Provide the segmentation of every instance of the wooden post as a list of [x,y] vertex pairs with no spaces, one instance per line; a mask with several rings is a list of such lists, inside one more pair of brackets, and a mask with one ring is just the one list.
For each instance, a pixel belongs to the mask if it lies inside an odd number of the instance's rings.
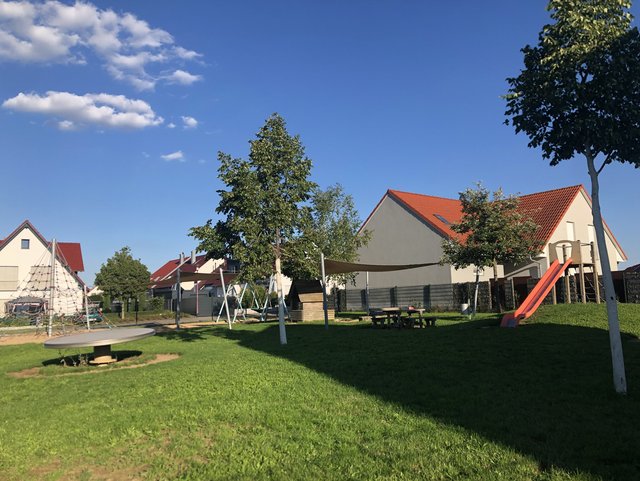
[[325,268],[324,255],[321,251],[321,269],[322,283],[323,305],[324,317],[325,325],[325,329],[328,329],[329,325],[328,324],[328,309],[326,291],[326,283]]
[[586,297],[586,288],[585,283],[584,268],[584,264],[580,262],[579,266],[579,270],[581,289],[581,300],[584,305],[587,302]]
[[[564,278],[565,290],[565,303],[567,304],[571,304],[571,299],[570,282],[568,270],[569,269],[565,270]],[[566,263],[567,261],[567,253],[566,246],[562,245],[563,257],[563,262]]]

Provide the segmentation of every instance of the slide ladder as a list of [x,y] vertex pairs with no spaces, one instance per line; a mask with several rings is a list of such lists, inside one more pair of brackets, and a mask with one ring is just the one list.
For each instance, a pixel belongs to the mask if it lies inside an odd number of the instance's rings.
[[505,314],[501,322],[501,327],[517,327],[520,320],[528,318],[534,313],[553,287],[557,281],[563,274],[567,268],[571,265],[572,259],[570,258],[561,264],[558,260],[554,261],[518,309],[513,313],[509,313]]

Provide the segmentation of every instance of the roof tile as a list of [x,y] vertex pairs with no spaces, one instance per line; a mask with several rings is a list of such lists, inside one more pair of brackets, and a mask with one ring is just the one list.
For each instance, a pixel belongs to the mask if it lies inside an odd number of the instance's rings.
[[[578,185],[520,196],[519,210],[529,215],[535,223],[540,226],[534,237],[543,243],[547,243],[558,226],[562,218],[580,191],[584,189],[582,185]],[[403,204],[411,211],[430,225],[443,235],[452,238],[458,236],[442,218],[452,224],[460,221],[462,217],[461,204],[459,200],[398,191],[389,189],[388,194]]]

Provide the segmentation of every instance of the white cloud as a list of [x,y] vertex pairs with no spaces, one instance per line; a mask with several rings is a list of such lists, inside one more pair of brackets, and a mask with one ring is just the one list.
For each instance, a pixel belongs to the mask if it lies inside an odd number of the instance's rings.
[[182,151],[180,150],[166,155],[161,155],[161,158],[165,160],[166,161],[172,161],[185,162],[186,160]]
[[158,81],[188,85],[203,78],[176,68],[171,75],[166,76],[167,65],[197,60],[201,54],[176,45],[172,35],[163,29],[153,28],[145,21],[130,13],[119,14],[111,10],[101,10],[92,4],[78,1],[70,6],[55,0],[44,1],[0,1],[0,60],[20,61],[30,63],[85,63],[84,53],[91,50],[101,59],[106,69],[115,79],[129,83],[141,90],[153,89]]
[[198,122],[195,118],[188,116],[181,116],[184,126],[185,129],[190,129],[195,128],[198,126]]
[[172,122],[168,124],[167,127],[167,128],[172,129],[176,128],[176,125]]
[[165,77],[169,83],[185,85],[190,85],[198,81],[202,80],[203,77],[200,75],[195,75],[185,71],[181,70],[176,70],[170,76]]
[[32,93],[28,94],[20,93],[15,97],[7,100],[2,104],[4,108],[17,111],[36,113],[52,116],[61,119],[59,127],[65,130],[84,124],[96,125],[104,127],[137,129],[159,125],[163,122],[162,117],[157,116],[148,104],[141,100],[129,99],[121,95],[99,94],[86,94],[82,96],[66,92],[49,91],[43,96]]
[[58,127],[60,130],[67,131],[75,130],[76,129],[76,125],[71,121],[67,120],[63,120],[63,121],[58,122]]

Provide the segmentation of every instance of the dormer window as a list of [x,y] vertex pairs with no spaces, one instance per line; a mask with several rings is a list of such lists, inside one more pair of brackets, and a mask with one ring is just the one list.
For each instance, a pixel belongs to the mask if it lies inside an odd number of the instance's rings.
[[30,247],[30,240],[28,239],[21,239],[21,249],[29,249]]

